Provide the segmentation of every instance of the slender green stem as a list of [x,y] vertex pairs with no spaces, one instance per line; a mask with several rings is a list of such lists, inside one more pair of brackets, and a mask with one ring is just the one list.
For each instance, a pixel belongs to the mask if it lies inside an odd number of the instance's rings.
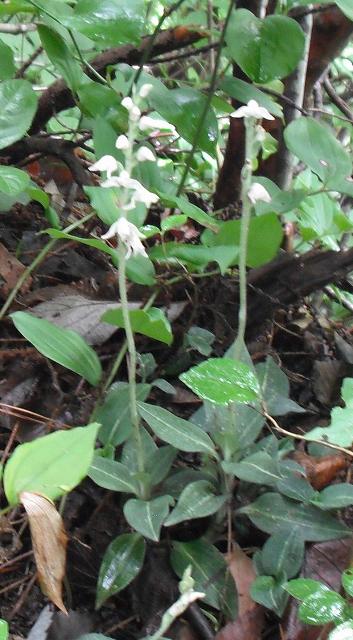
[[130,412],[136,444],[136,449],[139,472],[144,472],[144,460],[140,429],[140,420],[137,408],[136,385],[136,369],[137,357],[133,331],[131,326],[128,303],[126,280],[126,267],[125,248],[124,244],[120,240],[118,249],[119,263],[119,270],[118,277],[120,298],[121,304],[128,351],[129,355],[128,368],[129,394],[130,400]]
[[[0,310],[0,320],[3,318],[18,293],[27,279],[35,269],[39,266],[46,256],[53,248],[57,244],[57,239],[52,239],[44,246],[30,265],[26,268],[18,279],[15,286],[10,293],[2,308]],[[96,215],[94,211],[70,225],[63,230],[65,233],[69,233],[89,220],[95,215]]]
[[198,122],[198,125],[193,140],[191,149],[189,153],[177,191],[176,195],[180,196],[190,169],[199,141],[200,136],[213,98],[216,86],[222,51],[224,45],[226,30],[233,10],[234,2],[230,0],[227,15],[225,20],[220,38],[215,61],[208,92],[204,103],[204,107]]
[[[125,339],[122,345],[114,362],[111,370],[107,379],[104,384],[102,389],[102,393],[105,393],[112,383],[117,374],[118,371],[127,351],[127,340]],[[153,293],[150,297],[146,304],[144,305],[143,310],[148,310],[152,305],[159,292],[159,289]]]
[[242,187],[241,191],[242,209],[239,255],[239,300],[238,323],[238,331],[236,340],[234,346],[234,358],[239,359],[241,355],[245,339],[245,335],[247,319],[247,272],[246,268],[247,262],[247,251],[249,230],[251,214],[251,204],[248,197],[248,193],[251,185],[252,173],[252,152],[254,141],[254,130],[255,124],[253,118],[244,118],[246,136],[245,137],[245,160],[242,172]]
[[137,84],[142,72],[144,64],[148,61],[150,55],[153,48],[154,43],[158,35],[161,30],[163,24],[167,18],[181,6],[185,0],[178,0],[166,10],[164,11],[159,20],[154,31],[150,37],[148,43],[147,47],[145,49],[140,62],[139,67],[134,76],[131,83],[130,89],[128,93],[131,94],[133,86]]

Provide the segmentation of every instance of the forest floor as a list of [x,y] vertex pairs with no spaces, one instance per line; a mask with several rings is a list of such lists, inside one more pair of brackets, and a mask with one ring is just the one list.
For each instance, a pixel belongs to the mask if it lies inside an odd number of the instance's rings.
[[[27,518],[20,506],[0,519],[0,586],[1,616],[10,622],[12,637],[34,640],[68,640],[90,631],[125,639],[139,637],[152,628],[154,619],[170,602],[176,579],[165,560],[170,538],[165,532],[159,545],[151,544],[143,571],[130,587],[107,601],[97,612],[94,605],[97,577],[103,554],[114,537],[128,530],[122,514],[122,495],[106,491],[87,479],[68,496],[63,507],[63,516],[69,538],[65,600],[71,612],[69,618],[53,613],[37,582]],[[308,300],[302,299],[297,305],[278,309],[275,316],[257,324],[255,316],[251,318],[248,347],[254,361],[259,362],[270,354],[289,378],[292,398],[306,409],[305,413],[281,419],[282,426],[299,434],[319,424],[328,424],[331,407],[338,403],[342,379],[353,374],[353,339],[349,328],[341,323],[333,323]],[[1,321],[0,356],[0,452],[4,463],[16,445],[63,427],[87,424],[101,393],[101,388],[92,389],[84,380],[42,356],[17,333],[10,318]],[[118,299],[116,273],[105,255],[81,244],[60,241],[56,243],[36,270],[25,282],[11,307],[11,311],[32,309],[42,317],[55,320],[85,336],[98,353],[107,377],[124,338],[122,330],[100,324],[97,330],[97,318]],[[173,396],[154,387],[152,400],[187,419],[201,403],[178,379],[179,373],[203,359],[202,355],[185,347],[184,337],[191,326],[203,327],[214,334],[213,354],[222,356],[235,338],[237,286],[234,276],[194,278],[184,274],[173,284],[167,283],[176,273],[160,274],[156,304],[169,310],[173,319],[174,340],[171,348],[138,335],[137,346],[139,353],[152,353],[157,363],[156,377],[165,379],[176,388]],[[48,226],[39,207],[18,205],[12,212],[0,214],[0,302],[4,303],[13,287],[47,241],[47,236],[37,233]],[[304,633],[296,619],[294,605],[290,606],[281,622],[257,605],[257,614],[261,609],[262,623],[255,633],[247,620],[242,632],[220,631],[219,638],[226,640],[266,638],[315,639],[316,628]],[[321,578],[337,588],[341,571],[347,564],[351,545],[340,540],[308,547],[303,574]],[[314,459],[308,460],[313,476],[324,487],[338,477],[349,482],[347,463],[332,455],[325,468],[316,469]],[[173,637],[209,639],[212,635],[206,619],[200,621],[196,615],[173,631]],[[204,519],[178,527],[172,535],[179,540],[191,540],[201,535],[208,523]],[[254,529],[250,538],[236,540],[247,553],[263,543],[264,535]],[[128,298],[143,305],[151,292],[131,284]],[[194,457],[184,457],[177,464],[194,465]],[[299,455],[306,456],[305,451],[300,441],[296,445]],[[122,364],[118,379],[126,379],[126,369]],[[349,512],[342,515],[349,524],[353,515]],[[42,620],[42,627],[33,628],[38,619]]]

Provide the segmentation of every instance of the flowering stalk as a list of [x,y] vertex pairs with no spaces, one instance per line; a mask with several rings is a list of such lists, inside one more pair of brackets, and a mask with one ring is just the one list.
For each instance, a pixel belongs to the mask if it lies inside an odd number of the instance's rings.
[[257,126],[257,121],[263,118],[270,120],[274,117],[264,108],[259,106],[256,101],[250,100],[248,105],[241,107],[230,115],[233,117],[244,117],[245,131],[245,161],[243,166],[241,178],[242,184],[241,191],[242,211],[240,235],[239,258],[239,296],[238,329],[237,337],[234,346],[234,359],[240,359],[245,343],[245,335],[247,319],[247,258],[248,238],[252,207],[258,200],[270,201],[270,196],[264,187],[258,183],[252,184],[252,164],[257,155],[259,146],[258,141],[262,128]]
[[[148,256],[141,241],[144,237],[135,226],[128,219],[128,212],[135,208],[137,202],[144,202],[147,207],[158,200],[158,196],[148,190],[137,180],[132,177],[133,170],[137,162],[148,161],[155,161],[154,153],[147,147],[141,146],[134,155],[134,142],[138,132],[145,125],[137,102],[147,96],[152,85],[142,85],[137,100],[127,97],[122,100],[122,106],[126,108],[129,114],[128,134],[118,136],[115,147],[123,152],[125,160],[124,167],[112,156],[104,156],[89,168],[93,170],[106,171],[106,179],[101,183],[101,187],[115,187],[119,189],[118,199],[117,203],[120,211],[119,218],[111,226],[107,233],[102,236],[103,240],[116,236],[118,240],[118,277],[119,291],[128,351],[128,370],[130,414],[136,446],[138,469],[142,475],[145,469],[143,447],[140,430],[140,420],[137,408],[136,381],[136,374],[137,356],[135,342],[130,318],[127,292],[126,269],[126,261],[133,255]],[[146,498],[146,492],[141,482],[140,493],[140,498]],[[121,175],[112,175],[119,170]]]

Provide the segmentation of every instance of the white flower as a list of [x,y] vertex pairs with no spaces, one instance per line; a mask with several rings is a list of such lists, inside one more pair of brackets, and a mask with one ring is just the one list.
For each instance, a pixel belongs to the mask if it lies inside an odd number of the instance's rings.
[[264,119],[270,120],[274,120],[274,117],[270,114],[268,110],[262,107],[254,100],[250,100],[246,106],[242,106],[232,113],[231,112],[230,117],[240,118],[245,117],[252,117],[259,120]]
[[115,145],[117,149],[122,150],[126,150],[130,148],[130,143],[126,135],[119,135],[116,141]]
[[144,83],[140,88],[139,92],[139,96],[142,98],[146,98],[149,94],[152,89],[153,89],[153,85],[149,83]]
[[131,98],[132,97],[126,97],[122,100],[121,105],[124,107],[129,111],[129,116],[132,121],[136,122],[140,119],[141,115],[141,112],[137,105],[135,105],[135,104]]
[[89,168],[90,171],[103,171],[107,172],[108,179],[110,179],[113,172],[117,170],[118,166],[118,162],[113,156],[109,155],[105,155],[100,158],[96,163],[92,164]]
[[250,201],[254,204],[258,201],[263,201],[268,203],[271,202],[271,197],[267,190],[259,183],[254,182],[251,186],[247,194]]
[[153,162],[157,161],[151,149],[146,146],[141,146],[138,150],[136,154],[136,157],[139,163],[140,162],[149,161]]
[[163,129],[171,131],[173,134],[175,131],[174,125],[170,124],[164,120],[160,119],[155,119],[148,116],[142,116],[139,122],[139,127],[141,131],[146,131],[150,129],[155,130]]
[[141,241],[145,236],[139,232],[138,228],[124,217],[120,217],[117,221],[112,224],[107,233],[101,236],[102,240],[110,239],[116,235],[125,245],[128,250],[125,257],[127,260],[131,256],[141,255],[145,257],[148,257],[144,247]]

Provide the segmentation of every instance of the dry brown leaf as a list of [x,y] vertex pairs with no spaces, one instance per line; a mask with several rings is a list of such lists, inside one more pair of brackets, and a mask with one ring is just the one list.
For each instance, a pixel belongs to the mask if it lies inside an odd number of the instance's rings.
[[349,465],[349,462],[346,457],[340,454],[336,455],[331,455],[318,458],[309,455],[303,452],[296,451],[293,456],[293,457],[305,470],[307,477],[315,490],[320,490],[330,485],[340,471],[346,470]]
[[261,636],[261,632],[264,625],[264,608],[260,605],[252,600],[250,593],[250,589],[252,582],[256,579],[256,574],[251,560],[237,544],[232,554],[226,558],[230,572],[236,584],[238,595],[238,616],[236,620],[227,624],[224,628],[220,630],[216,636],[216,640],[260,640]]
[[44,496],[36,493],[24,492],[19,497],[28,515],[34,554],[41,588],[50,600],[63,612],[67,612],[62,600],[62,582],[65,574],[66,550],[67,538],[61,516],[56,509],[54,504]]

